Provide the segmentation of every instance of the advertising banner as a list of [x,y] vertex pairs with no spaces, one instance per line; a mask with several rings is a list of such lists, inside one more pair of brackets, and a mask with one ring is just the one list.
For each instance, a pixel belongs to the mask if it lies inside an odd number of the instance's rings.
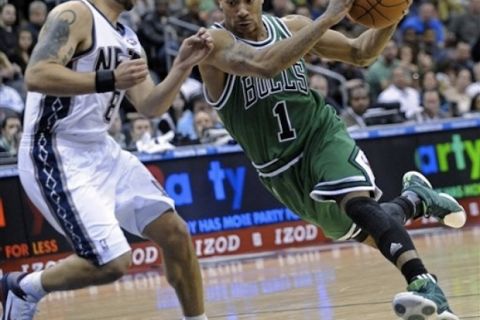
[[[186,221],[193,238],[195,250],[199,257],[204,258],[235,254],[258,253],[286,248],[324,243],[328,241],[317,227],[299,220],[295,214],[280,203],[263,188],[253,167],[240,150],[228,152],[185,152],[186,156],[167,154],[160,156],[139,156],[147,167],[175,201],[177,211]],[[437,189],[455,196],[468,209],[468,224],[480,224],[480,136],[478,127],[461,129],[358,139],[358,144],[365,152],[376,176],[376,182],[385,193],[382,200],[386,201],[400,195],[402,173],[412,170],[423,172]],[[29,270],[43,268],[72,252],[65,239],[52,228],[26,197],[16,174],[0,178],[0,247],[1,271],[16,270]],[[158,248],[140,238],[126,235],[133,247],[134,263],[136,267],[158,264],[160,257]],[[421,219],[406,226],[411,229],[438,226],[433,219]]]

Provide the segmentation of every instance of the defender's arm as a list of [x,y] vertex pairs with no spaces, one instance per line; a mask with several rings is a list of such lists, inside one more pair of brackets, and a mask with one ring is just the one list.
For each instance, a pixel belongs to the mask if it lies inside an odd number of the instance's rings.
[[[45,25],[42,29],[38,42],[33,52],[27,68],[25,77],[28,90],[56,96],[67,96],[96,93],[96,72],[77,72],[65,67],[71,60],[75,53],[84,51],[90,48],[93,40],[90,36],[93,28],[92,15],[86,5],[76,1],[71,1],[58,6],[50,13]],[[115,70],[111,85],[116,89],[127,89],[145,80],[148,73],[147,66],[142,59],[124,60]],[[106,91],[114,91],[109,89]]]
[[158,116],[166,112],[173,102],[186,78],[190,75],[193,67],[204,59],[212,51],[212,40],[205,28],[201,28],[196,34],[184,40],[179,50],[179,52],[168,75],[156,87],[149,75],[143,82],[131,88],[127,92],[127,96],[137,110],[147,116],[153,117]]
[[29,62],[25,75],[26,84],[29,91],[36,91],[51,95],[66,96],[95,92],[95,72],[79,73],[65,67],[78,49],[83,44],[87,41],[91,31],[92,23],[92,17],[89,11],[84,5],[79,2],[69,2],[58,6],[51,11],[44,26],[41,31],[40,35]]

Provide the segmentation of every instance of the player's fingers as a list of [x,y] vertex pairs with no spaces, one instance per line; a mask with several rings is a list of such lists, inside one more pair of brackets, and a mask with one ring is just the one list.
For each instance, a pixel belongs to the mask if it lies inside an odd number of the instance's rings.
[[207,32],[207,29],[203,27],[200,27],[196,33],[196,35],[201,35]]
[[137,79],[144,79],[146,78],[148,74],[148,70],[139,70],[134,73],[132,73],[132,76]]

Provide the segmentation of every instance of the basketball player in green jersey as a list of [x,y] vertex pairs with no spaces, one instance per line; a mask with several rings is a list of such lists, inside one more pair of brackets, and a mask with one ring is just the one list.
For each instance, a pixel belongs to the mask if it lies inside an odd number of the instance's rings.
[[213,26],[209,31],[214,43],[214,49],[200,66],[207,99],[217,110],[226,128],[242,147],[256,169],[262,182],[275,197],[305,220],[320,226],[325,234],[334,239],[353,239],[373,245],[402,272],[408,284],[408,291],[395,296],[393,304],[396,314],[404,319],[429,319],[456,320],[436,280],[424,267],[403,224],[407,219],[432,215],[448,226],[459,227],[465,223],[465,211],[451,196],[435,193],[427,179],[415,171],[404,175],[402,196],[381,205],[376,201],[382,194],[375,185],[374,178],[365,156],[346,132],[345,127],[332,108],[316,92],[309,90],[305,65],[302,58],[306,53],[358,65],[367,65],[379,55],[395,30],[397,24],[383,29],[371,29],[352,40],[338,32],[328,29],[345,17],[351,5],[351,0],[331,0],[325,13],[315,21],[299,16],[288,16],[281,19],[262,14],[262,0],[218,0],[225,17],[224,22]]

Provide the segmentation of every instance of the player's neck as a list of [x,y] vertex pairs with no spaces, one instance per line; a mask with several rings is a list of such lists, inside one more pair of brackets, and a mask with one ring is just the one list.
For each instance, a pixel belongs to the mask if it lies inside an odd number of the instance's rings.
[[244,33],[236,32],[236,35],[243,39],[249,40],[252,41],[261,41],[265,40],[268,36],[268,34],[267,30],[263,24],[264,23],[261,23],[256,30],[248,33]]
[[96,7],[113,25],[115,25],[119,16],[124,10],[124,9],[118,2],[111,0],[87,0]]

